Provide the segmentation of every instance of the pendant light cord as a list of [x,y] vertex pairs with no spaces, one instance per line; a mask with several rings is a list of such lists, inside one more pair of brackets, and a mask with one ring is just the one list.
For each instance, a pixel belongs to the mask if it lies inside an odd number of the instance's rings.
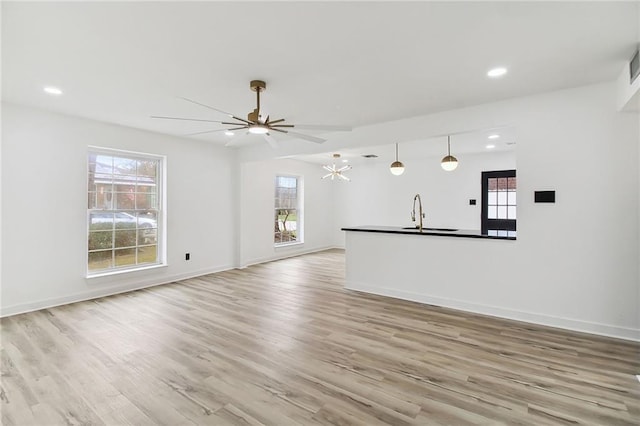
[[450,153],[450,135],[447,136],[448,140],[448,156],[452,155]]
[[396,162],[398,162],[398,143],[396,143]]

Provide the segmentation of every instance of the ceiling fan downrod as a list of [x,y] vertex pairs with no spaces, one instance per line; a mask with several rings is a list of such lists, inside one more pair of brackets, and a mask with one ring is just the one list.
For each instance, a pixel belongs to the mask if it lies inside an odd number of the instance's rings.
[[257,108],[252,112],[248,114],[248,120],[256,123],[260,122],[260,93],[264,90],[266,90],[266,83],[261,80],[252,80],[250,83],[250,89],[256,92]]

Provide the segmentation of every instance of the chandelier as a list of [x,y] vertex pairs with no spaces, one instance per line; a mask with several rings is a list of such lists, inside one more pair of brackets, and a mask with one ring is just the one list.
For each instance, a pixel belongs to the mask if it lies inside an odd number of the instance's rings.
[[[330,172],[321,178],[324,179],[329,178],[333,181],[336,177],[346,181],[350,181],[350,179],[342,173],[349,170],[353,167],[351,165],[347,165],[337,168],[335,162],[331,166],[327,165],[323,165],[323,169]],[[336,153],[337,154],[333,154],[334,161],[340,158],[340,154]]]

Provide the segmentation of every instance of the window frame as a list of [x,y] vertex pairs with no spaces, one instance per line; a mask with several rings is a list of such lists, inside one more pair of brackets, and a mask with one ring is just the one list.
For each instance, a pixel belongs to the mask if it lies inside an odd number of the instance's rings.
[[296,215],[296,241],[275,242],[275,228],[274,231],[273,244],[275,248],[290,246],[295,245],[299,245],[304,243],[303,216],[303,177],[298,175],[279,173],[275,175],[273,182],[274,182],[273,191],[274,198],[273,205],[273,219],[277,218],[277,211],[283,209],[276,207],[276,193],[278,186],[278,178],[282,177],[285,178],[292,178],[296,179],[296,209],[295,207]]
[[[166,180],[166,173],[167,161],[166,156],[157,154],[94,146],[89,145],[87,150],[85,179],[86,185],[85,197],[86,203],[86,219],[85,223],[86,231],[85,262],[86,278],[93,278],[157,268],[167,266],[166,233],[166,193],[167,189]],[[153,161],[157,162],[155,183],[156,187],[157,209],[144,209],[144,211],[153,210],[156,214],[156,250],[157,256],[155,262],[137,263],[132,265],[116,266],[100,269],[90,269],[89,256],[89,241],[91,229],[91,214],[103,212],[116,215],[129,215],[137,209],[115,209],[113,205],[111,209],[103,209],[91,208],[89,201],[89,194],[93,192],[89,186],[91,155],[100,155],[130,159],[134,160]],[[136,245],[131,247],[136,250],[145,244],[140,245],[137,232],[136,235]],[[139,221],[136,225],[136,231],[139,230]],[[112,244],[112,251],[116,249]],[[114,232],[118,229],[114,227]]]
[[[505,231],[507,236],[514,236],[517,230],[517,219],[489,219],[488,214],[488,182],[490,178],[516,178],[516,169],[508,169],[510,170],[484,171],[481,174],[481,197],[482,201],[481,212],[481,234],[488,235],[490,231],[497,231],[499,236],[500,231]],[[516,182],[516,195],[517,193],[517,180]],[[515,206],[517,210],[517,202]]]

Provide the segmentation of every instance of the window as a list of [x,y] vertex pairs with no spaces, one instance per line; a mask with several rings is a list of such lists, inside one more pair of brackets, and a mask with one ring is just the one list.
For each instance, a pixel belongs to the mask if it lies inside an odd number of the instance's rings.
[[96,149],[89,152],[88,161],[88,209],[87,213],[88,243],[87,271],[89,276],[123,270],[130,270],[162,263],[162,251],[160,245],[162,230],[162,181],[163,162],[162,157],[111,150]]
[[516,237],[516,170],[505,170],[499,171],[482,172],[482,209],[481,232],[486,235]]
[[275,203],[274,242],[276,246],[300,242],[302,242],[301,212],[300,203],[301,194],[300,181],[299,177],[285,176],[276,176],[275,183]]

